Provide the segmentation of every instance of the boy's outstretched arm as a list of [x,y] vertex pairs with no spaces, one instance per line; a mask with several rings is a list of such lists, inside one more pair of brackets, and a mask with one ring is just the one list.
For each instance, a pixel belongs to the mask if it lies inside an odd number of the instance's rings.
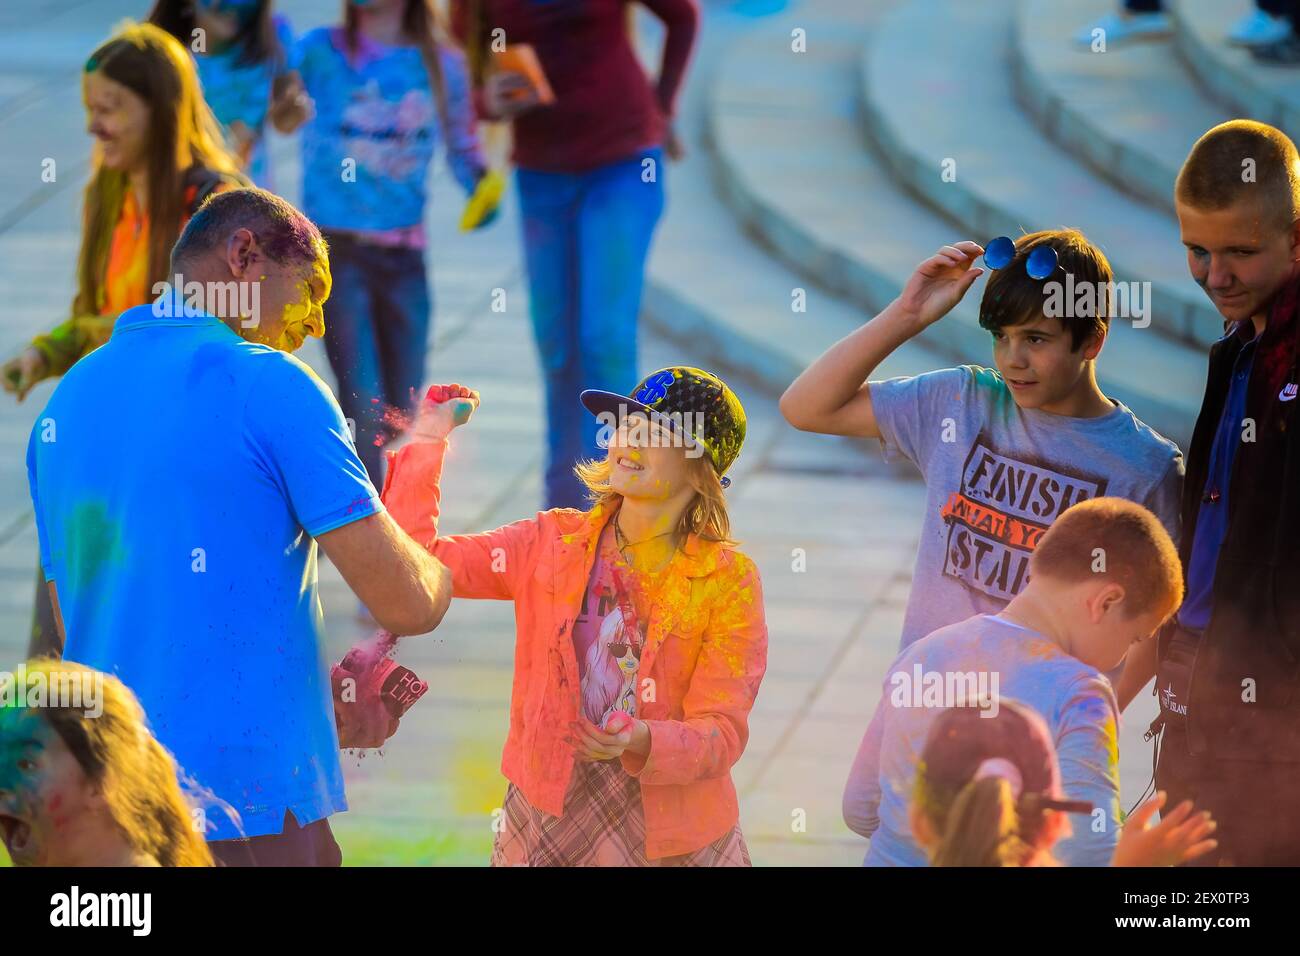
[[874,415],[867,380],[883,360],[903,344],[953,309],[984,269],[971,267],[984,250],[973,241],[962,241],[945,247],[919,265],[900,295],[872,320],[831,347],[795,380],[780,399],[780,410],[789,423],[803,431],[871,438],[881,437]]

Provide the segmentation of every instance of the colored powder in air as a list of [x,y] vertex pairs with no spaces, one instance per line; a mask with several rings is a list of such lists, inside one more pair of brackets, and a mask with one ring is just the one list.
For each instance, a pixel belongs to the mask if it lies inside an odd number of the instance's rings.
[[412,419],[410,415],[401,409],[391,406],[385,406],[383,413],[383,421],[393,432],[399,433],[409,428],[412,423]]

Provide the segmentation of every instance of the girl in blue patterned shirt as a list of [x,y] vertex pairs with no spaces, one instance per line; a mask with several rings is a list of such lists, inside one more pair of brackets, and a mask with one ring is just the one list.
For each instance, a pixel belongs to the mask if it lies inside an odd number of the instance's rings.
[[394,422],[410,409],[413,391],[422,384],[431,308],[424,261],[426,181],[438,141],[442,139],[451,172],[469,196],[487,170],[479,148],[465,60],[459,52],[435,39],[436,18],[430,0],[353,0],[344,4],[343,24],[314,30],[300,38],[292,60],[315,109],[301,132],[304,211],[324,232],[330,245],[335,290],[325,308],[327,354],[338,381],[338,398],[346,416],[354,423],[357,449],[374,482],[382,482],[381,445],[393,436]]

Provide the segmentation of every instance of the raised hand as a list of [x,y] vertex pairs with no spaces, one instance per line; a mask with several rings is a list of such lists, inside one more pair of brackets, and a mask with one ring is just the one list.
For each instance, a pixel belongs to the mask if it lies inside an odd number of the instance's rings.
[[419,408],[409,434],[413,441],[436,442],[445,439],[455,427],[465,424],[479,405],[480,397],[475,390],[454,383],[449,385],[431,385]]
[[1148,867],[1174,866],[1197,858],[1213,850],[1218,842],[1209,838],[1217,826],[1208,811],[1194,813],[1193,801],[1185,800],[1169,813],[1164,814],[1156,826],[1148,826],[1152,817],[1166,803],[1167,795],[1162,791],[1134,811],[1125,822],[1112,861],[1111,866]]
[[34,347],[28,347],[0,367],[4,390],[16,394],[18,401],[22,401],[30,389],[44,377],[47,365],[44,355]]
[[983,252],[983,247],[972,241],[960,241],[943,247],[933,256],[921,263],[909,279],[897,302],[903,310],[917,319],[923,326],[927,326],[941,318],[959,302],[976,279],[984,272],[984,268],[972,268],[973,263]]
[[273,86],[272,101],[269,111],[269,118],[277,131],[286,134],[292,133],[315,115],[314,102],[306,91],[299,74],[294,70],[277,78]]

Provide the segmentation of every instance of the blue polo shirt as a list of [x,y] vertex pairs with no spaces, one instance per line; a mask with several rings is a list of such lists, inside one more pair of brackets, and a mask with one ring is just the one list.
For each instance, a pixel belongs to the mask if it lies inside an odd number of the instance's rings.
[[[1213,584],[1219,553],[1228,530],[1228,494],[1236,453],[1242,439],[1243,420],[1246,416],[1248,387],[1258,340],[1257,336],[1243,345],[1235,359],[1228,391],[1211,450],[1207,478],[1198,512],[1192,547],[1187,568],[1187,582],[1185,599],[1178,613],[1179,625],[1199,633],[1208,627],[1213,607]],[[1235,326],[1231,334],[1239,334]]]
[[67,635],[65,657],[116,675],[139,696],[156,736],[175,756],[183,774],[210,792],[207,802],[208,840],[235,838],[241,831],[220,809],[224,801],[238,813],[246,836],[281,833],[286,810],[303,826],[346,808],[327,668],[322,653],[316,536],[382,510],[332,393],[308,367],[290,355],[243,339],[216,318],[194,310],[159,316],[151,304],[121,314],[109,342],[78,362],[61,380],[30,435],[27,462],[45,576],[56,583]]

